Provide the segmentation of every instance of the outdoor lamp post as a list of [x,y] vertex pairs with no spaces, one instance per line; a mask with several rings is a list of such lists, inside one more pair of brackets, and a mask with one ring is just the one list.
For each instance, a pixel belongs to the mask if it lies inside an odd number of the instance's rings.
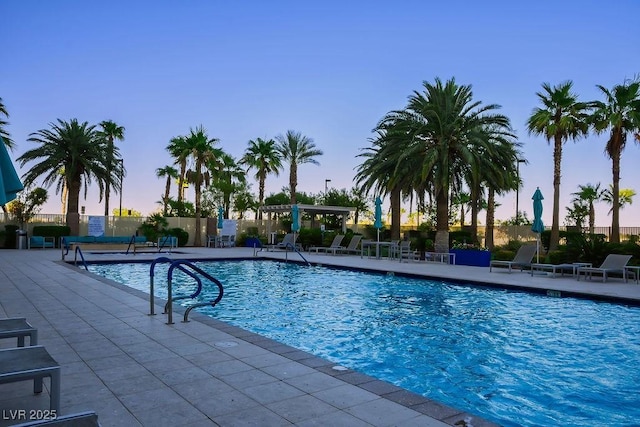
[[325,198],[328,190],[328,183],[331,182],[331,179],[325,179]]
[[123,159],[119,159],[120,165],[121,163],[120,176],[120,187],[119,210],[119,216],[122,216],[122,203],[123,183],[123,170],[124,166]]
[[516,164],[517,189],[516,192],[516,215],[515,219],[516,225],[520,225],[519,212],[519,190],[521,185],[520,180],[519,169],[519,165],[520,163],[524,163],[527,161],[523,159],[517,159]]

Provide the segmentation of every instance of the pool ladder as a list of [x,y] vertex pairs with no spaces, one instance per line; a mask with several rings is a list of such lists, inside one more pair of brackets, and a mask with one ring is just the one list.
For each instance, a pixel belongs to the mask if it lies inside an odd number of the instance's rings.
[[[218,280],[192,263],[186,260],[173,260],[167,257],[159,257],[152,262],[150,268],[150,315],[155,315],[154,290],[154,279],[155,265],[161,262],[166,262],[170,263],[167,280],[168,286],[167,301],[163,312],[168,315],[167,324],[173,324],[173,302],[182,299],[194,299],[198,297],[202,290],[202,281],[198,274],[212,282],[218,287],[218,295],[213,301],[196,303],[192,304],[185,310],[183,322],[188,322],[189,313],[195,308],[210,305],[213,307],[222,299],[224,291],[222,283]],[[173,297],[172,292],[172,285],[173,273],[176,268],[195,280],[197,284],[197,288],[192,294]]]

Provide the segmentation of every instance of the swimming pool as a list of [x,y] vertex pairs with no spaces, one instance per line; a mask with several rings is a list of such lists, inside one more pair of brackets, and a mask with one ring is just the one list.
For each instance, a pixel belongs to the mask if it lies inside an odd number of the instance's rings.
[[[640,308],[571,298],[551,298],[534,294],[449,284],[441,282],[268,261],[197,263],[225,284],[225,297],[215,309],[198,309],[216,318],[274,339],[468,412],[507,426],[526,425],[619,426],[640,424]],[[146,292],[149,287],[149,264],[107,264],[90,266],[91,271]],[[168,266],[158,264],[155,285],[161,284]],[[190,290],[194,287],[178,276],[175,281]],[[159,296],[166,296],[166,291],[157,286]]]

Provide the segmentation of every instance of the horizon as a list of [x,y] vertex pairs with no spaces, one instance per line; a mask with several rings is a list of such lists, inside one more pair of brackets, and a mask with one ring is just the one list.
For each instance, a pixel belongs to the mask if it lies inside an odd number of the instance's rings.
[[[284,1],[273,4],[252,1],[235,4],[194,0],[186,6],[164,1],[116,2],[93,4],[72,0],[63,3],[8,0],[0,3],[0,13],[7,18],[0,32],[6,59],[0,72],[0,95],[10,115],[6,128],[17,146],[10,154],[21,177],[25,171],[14,159],[36,145],[27,141],[29,135],[60,119],[76,118],[96,125],[106,119],[125,127],[125,140],[118,143],[127,171],[122,198],[123,209],[135,209],[145,216],[158,209],[165,180],[156,178],[155,169],[174,163],[165,149],[170,139],[202,124],[210,136],[220,139],[218,146],[238,160],[252,138],[274,138],[292,128],[311,138],[325,154],[317,158],[321,165],[299,164],[298,191],[315,194],[324,192],[326,178],[331,180],[327,188],[351,190],[361,148],[368,147],[373,128],[388,111],[404,108],[411,93],[422,89],[422,82],[455,77],[457,84],[472,85],[475,100],[485,105],[500,104],[518,135],[527,164],[520,164],[519,208],[532,219],[532,195],[539,186],[544,196],[543,224],[550,227],[553,201],[553,149],[544,138],[527,135],[526,119],[539,104],[536,95],[545,81],[553,85],[572,79],[580,101],[602,99],[595,85],[610,88],[640,74],[640,34],[634,21],[640,11],[640,2],[624,0],[611,4],[571,1],[552,6],[495,1],[488,4],[449,3],[433,5],[411,0],[397,4],[370,2],[338,3],[334,1],[306,4]],[[605,154],[606,134],[563,144],[560,227],[577,186],[600,183],[604,189],[611,183],[611,161]],[[621,187],[640,191],[640,169],[635,166],[640,146],[629,139],[621,160]],[[497,199],[496,219],[506,220],[515,216],[515,191]],[[86,201],[80,196],[87,215],[103,215],[104,208],[93,185]],[[278,176],[268,175],[265,194],[279,193],[288,183],[287,165]],[[640,201],[620,210],[620,226],[633,226],[640,214]],[[61,212],[60,196],[52,186],[41,213]],[[596,227],[610,226],[609,205],[596,203]],[[119,207],[119,195],[111,193],[110,212]],[[256,195],[258,190],[251,171],[248,181]],[[389,206],[388,197],[382,201],[385,212]],[[486,224],[483,210],[478,222]]]

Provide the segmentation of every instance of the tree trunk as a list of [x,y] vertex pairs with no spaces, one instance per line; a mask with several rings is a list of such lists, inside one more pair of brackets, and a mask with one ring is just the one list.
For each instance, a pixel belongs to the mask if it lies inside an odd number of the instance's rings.
[[473,241],[472,243],[477,244],[478,242],[478,222],[479,198],[480,192],[479,185],[473,185],[471,191],[471,230]]
[[71,235],[79,236],[79,208],[80,182],[80,178],[69,183],[68,188],[68,211],[66,217],[67,224],[70,228]]
[[444,253],[449,251],[449,210],[448,189],[436,188],[436,233],[434,245],[436,252]]
[[297,180],[297,165],[292,159],[290,166],[290,193],[291,191],[290,198],[291,204],[296,204],[296,200]]
[[620,162],[621,152],[618,148],[611,156],[612,160],[612,172],[613,176],[612,187],[612,226],[610,238],[610,243],[620,243],[620,234],[619,215],[620,205],[619,192],[620,170]]
[[486,222],[485,233],[485,247],[489,249],[489,250],[493,250],[494,246],[494,238],[493,234],[494,230],[495,200],[495,191],[491,188],[488,189],[487,204]]
[[195,167],[195,209],[195,225],[194,246],[198,247],[202,246],[201,237],[201,186],[202,182],[201,169],[202,164],[201,160],[197,160]]
[[554,177],[553,181],[554,191],[552,225],[550,239],[549,251],[553,251],[557,249],[559,242],[559,215],[561,170],[562,148],[562,135],[555,135],[554,152]]
[[[266,179],[264,170],[260,170],[259,181],[259,206],[263,206],[264,199],[265,185],[265,179]],[[259,209],[257,212],[257,219],[262,220],[262,211]]]
[[594,234],[595,226],[595,213],[593,201],[589,201],[589,232],[592,236]]
[[396,240],[400,239],[401,206],[401,191],[399,187],[395,187],[397,188],[392,189],[390,194],[391,210],[391,239]]

